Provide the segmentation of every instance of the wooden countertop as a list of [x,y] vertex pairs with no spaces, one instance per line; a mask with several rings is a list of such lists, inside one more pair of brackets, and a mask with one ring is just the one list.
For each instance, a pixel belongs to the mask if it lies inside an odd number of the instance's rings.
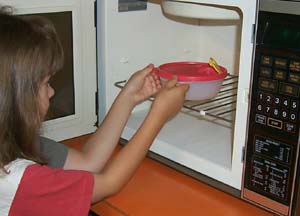
[[[149,158],[145,158],[143,162],[131,180],[121,192],[113,197],[109,198],[104,201],[92,205],[91,210],[102,216],[197,216],[201,215],[210,216],[271,216],[272,214],[252,205],[201,182]],[[80,137],[62,142],[76,148],[80,148],[81,143],[89,137],[87,136]]]

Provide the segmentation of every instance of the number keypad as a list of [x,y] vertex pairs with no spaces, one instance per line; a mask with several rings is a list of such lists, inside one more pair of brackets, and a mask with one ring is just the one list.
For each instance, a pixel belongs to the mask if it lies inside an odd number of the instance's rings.
[[[268,126],[274,127],[277,129],[284,129],[283,125],[287,122],[289,126],[287,129],[289,131],[295,131],[289,129],[294,126],[290,126],[290,125],[296,123],[299,118],[299,116],[297,112],[299,109],[299,101],[294,99],[284,98],[279,95],[272,94],[260,91],[257,94],[257,105],[256,109],[258,114],[267,116],[265,117],[272,120],[266,121],[262,121]],[[261,121],[258,123],[262,124]]]

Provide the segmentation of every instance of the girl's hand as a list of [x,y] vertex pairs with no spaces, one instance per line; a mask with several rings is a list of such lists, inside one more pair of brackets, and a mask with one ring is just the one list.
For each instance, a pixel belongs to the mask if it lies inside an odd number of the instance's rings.
[[138,71],[132,75],[126,84],[123,90],[121,91],[127,95],[134,105],[138,105],[137,104],[142,102],[147,99],[151,96],[155,95],[161,88],[161,83],[159,78],[158,75],[153,72],[154,67],[153,64],[149,64],[148,66],[143,69]]
[[155,99],[152,105],[151,112],[152,115],[158,119],[162,120],[163,121],[167,121],[175,116],[181,109],[185,100],[185,95],[189,88],[189,84],[179,84],[177,83],[177,79],[178,78],[174,77],[173,78],[167,81],[164,85],[160,92],[157,94]]

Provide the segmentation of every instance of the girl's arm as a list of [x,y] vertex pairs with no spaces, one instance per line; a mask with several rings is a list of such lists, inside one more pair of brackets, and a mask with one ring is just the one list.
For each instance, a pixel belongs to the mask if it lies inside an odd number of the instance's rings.
[[144,158],[151,144],[165,123],[177,113],[181,108],[183,104],[188,85],[182,85],[178,86],[176,79],[171,79],[156,98],[148,114],[140,127],[132,138],[119,152],[100,174],[95,174],[94,180],[95,179],[93,195],[93,202],[95,202],[112,195],[118,192],[130,179]]
[[139,103],[143,101],[152,95],[157,93],[161,89],[159,78],[152,72],[153,68],[153,65],[148,65],[147,67],[139,71],[132,76],[117,97],[114,102],[100,127],[96,131],[86,143],[81,151],[69,148],[68,155],[63,169],[76,169],[85,170],[93,172],[100,172],[106,164],[112,153],[119,141],[122,132],[133,108]]

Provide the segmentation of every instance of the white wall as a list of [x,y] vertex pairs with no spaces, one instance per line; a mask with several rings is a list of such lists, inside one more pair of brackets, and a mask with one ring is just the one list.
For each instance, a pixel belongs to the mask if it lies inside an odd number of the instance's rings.
[[143,11],[118,12],[118,0],[98,0],[98,64],[100,99],[99,97],[100,117],[101,121],[120,89],[114,86],[115,82],[128,79],[132,73],[150,63],[153,63],[158,66],[164,63],[176,61],[202,61],[207,62],[209,57],[213,57],[217,60],[219,64],[225,66],[231,74],[238,70],[239,45],[239,24],[232,22],[214,22],[199,20],[177,19],[164,15],[159,1],[148,1],[148,9]]

